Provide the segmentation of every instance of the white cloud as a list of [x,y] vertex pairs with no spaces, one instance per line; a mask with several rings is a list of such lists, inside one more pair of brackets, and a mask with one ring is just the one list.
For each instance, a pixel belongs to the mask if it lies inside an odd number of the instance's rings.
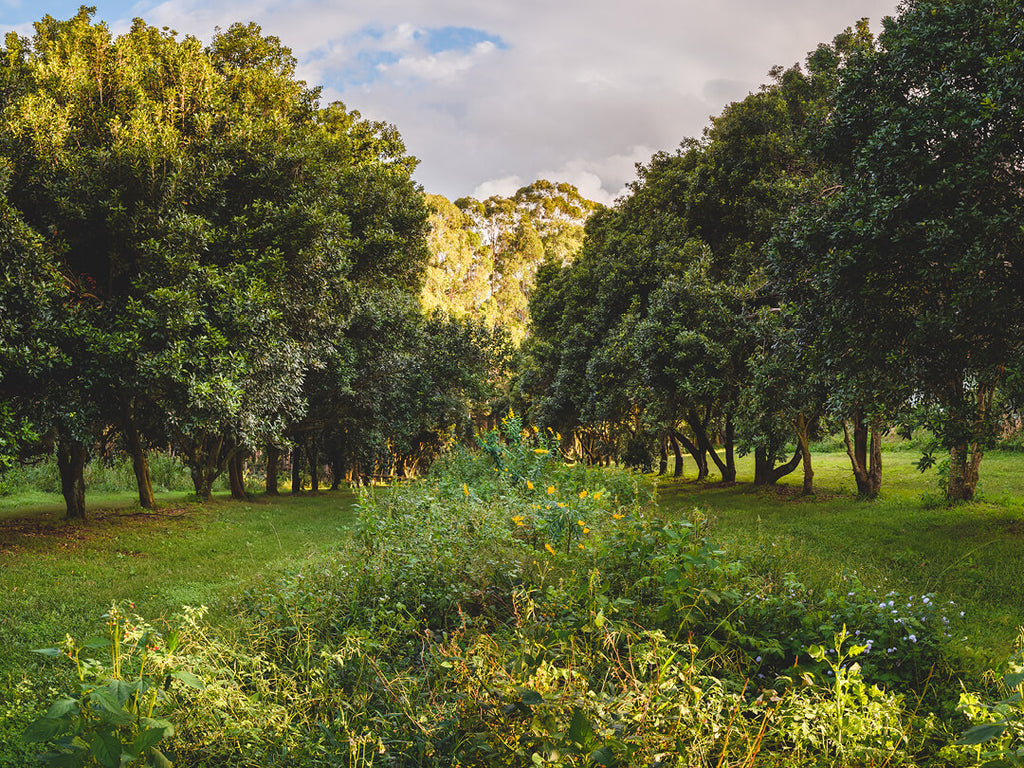
[[[775,0],[635,0],[627,5],[618,0],[431,0],[378,0],[368,3],[338,0],[145,0],[105,18],[116,32],[127,28],[133,15],[209,40],[214,27],[252,19],[292,48],[300,63],[299,74],[312,85],[324,85],[324,100],[340,99],[369,118],[394,122],[421,164],[416,176],[428,190],[455,197],[501,187],[512,178],[520,186],[541,177],[575,182],[599,200],[613,199],[634,176],[633,162],[645,162],[655,149],[674,149],[683,138],[700,135],[710,116],[765,82],[771,66],[797,64],[815,47],[867,15],[877,31],[881,16],[895,12],[898,0]],[[486,38],[444,50],[427,33],[444,28],[471,28]],[[41,0],[42,9],[25,9],[25,23],[44,14],[49,0]]]

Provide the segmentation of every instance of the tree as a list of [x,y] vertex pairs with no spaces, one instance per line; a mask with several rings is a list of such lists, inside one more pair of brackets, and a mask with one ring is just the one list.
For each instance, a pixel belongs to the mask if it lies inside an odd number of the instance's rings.
[[830,129],[829,151],[840,160],[841,193],[822,224],[828,232],[828,250],[819,251],[835,297],[845,305],[844,317],[866,316],[880,330],[871,341],[882,344],[885,377],[900,371],[916,402],[932,404],[930,425],[950,455],[947,495],[951,501],[973,498],[983,451],[994,430],[993,396],[1011,359],[1024,343],[1024,234],[1020,226],[1024,188],[1024,126],[1018,108],[1024,98],[1024,20],[1019,3],[1012,0],[909,0],[895,19],[888,19],[875,47],[856,52],[844,66]]
[[97,406],[93,412],[53,399],[53,406],[91,421],[59,433],[80,444],[89,428],[120,423],[134,455],[142,504],[151,503],[140,424],[173,440],[189,463],[199,498],[207,498],[212,482],[241,450],[281,440],[286,427],[305,413],[304,380],[309,371],[323,369],[335,349],[360,287],[382,282],[408,293],[417,291],[426,253],[422,243],[426,213],[410,174],[415,164],[392,126],[365,121],[339,104],[318,108],[318,92],[295,78],[295,60],[277,38],[263,35],[258,26],[237,24],[216,35],[209,48],[136,20],[128,33],[114,39],[104,24],[92,24],[93,9],[84,8],[71,20],[42,19],[32,42],[9,35],[3,55],[2,108],[9,127],[0,144],[13,169],[7,197],[38,235],[50,264],[79,299],[67,323],[74,350],[75,391]]

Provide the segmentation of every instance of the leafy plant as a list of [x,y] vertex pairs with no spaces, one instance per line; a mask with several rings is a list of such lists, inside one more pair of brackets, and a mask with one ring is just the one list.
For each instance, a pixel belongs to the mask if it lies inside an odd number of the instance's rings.
[[[130,616],[115,602],[106,615],[107,631],[105,636],[92,637],[79,644],[69,634],[62,646],[35,650],[40,655],[56,658],[67,657],[74,663],[78,680],[77,691],[52,703],[45,715],[33,722],[25,731],[25,740],[51,745],[50,751],[40,755],[40,760],[49,765],[65,767],[98,765],[104,768],[117,768],[124,765],[140,765],[164,768],[172,763],[158,746],[175,732],[171,722],[160,717],[159,708],[167,702],[174,680],[192,689],[202,689],[203,683],[180,665],[183,660],[175,657],[179,636],[173,632],[166,637],[137,616]],[[105,664],[91,655],[97,652],[109,653],[109,663]]]

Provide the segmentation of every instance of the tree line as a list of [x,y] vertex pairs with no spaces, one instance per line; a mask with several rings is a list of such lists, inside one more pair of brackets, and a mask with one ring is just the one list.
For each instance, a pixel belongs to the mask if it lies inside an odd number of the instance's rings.
[[252,23],[219,30],[209,45],[136,19],[128,33],[115,37],[85,6],[69,21],[44,17],[31,39],[9,34],[0,53],[0,250],[0,456],[7,462],[55,453],[69,517],[84,517],[83,469],[100,437],[115,431],[133,462],[142,506],[154,505],[146,458],[148,449],[170,447],[187,463],[198,498],[208,499],[214,480],[227,473],[234,495],[244,495],[242,460],[255,450],[268,457],[268,491],[275,492],[279,457],[290,448],[293,467],[307,461],[316,487],[317,468],[329,460],[337,475],[413,472],[454,435],[471,429],[470,413],[508,362],[508,345],[503,332],[475,319],[422,311],[419,294],[428,259],[428,206],[411,176],[416,164],[393,126],[364,119],[338,102],[321,108],[318,90],[297,79],[292,52]]
[[823,424],[842,431],[860,495],[874,498],[881,487],[881,436],[891,429],[930,428],[936,444],[921,460],[923,469],[943,450],[942,481],[949,500],[968,500],[976,493],[981,457],[1011,413],[1019,417],[1024,367],[1024,124],[1024,10],[1013,0],[909,0],[875,39],[864,20],[813,51],[802,65],[772,69],[770,83],[715,116],[702,136],[651,158],[623,200],[589,218],[583,246],[573,262],[542,264],[530,303],[532,329],[515,389],[535,420],[560,430],[579,459],[596,462],[613,457],[650,470],[659,454],[663,471],[668,451],[691,454],[702,479],[715,467],[724,481],[736,480],[736,453],[754,454],[756,483],[771,484],[803,464],[805,492],[814,489],[810,443]]

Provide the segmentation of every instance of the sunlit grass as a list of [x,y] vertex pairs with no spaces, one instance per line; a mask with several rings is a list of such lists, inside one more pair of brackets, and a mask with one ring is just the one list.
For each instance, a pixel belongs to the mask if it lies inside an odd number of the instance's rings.
[[871,586],[918,594],[935,593],[940,599],[953,600],[967,612],[969,630],[964,655],[980,654],[982,663],[997,664],[1010,653],[1024,617],[1024,481],[1024,453],[992,452],[983,461],[978,501],[948,508],[942,501],[934,471],[922,475],[915,467],[919,452],[892,450],[883,453],[883,484],[881,498],[871,502],[857,501],[848,458],[841,452],[814,455],[816,497],[800,497],[801,471],[784,478],[777,489],[756,489],[748,482],[753,473],[748,459],[740,460],[739,484],[727,487],[667,481],[662,484],[659,497],[664,512],[677,515],[697,506],[708,510],[712,520],[712,537],[735,556],[780,572],[792,572],[802,583],[822,588],[843,589],[855,581]]
[[157,512],[140,511],[129,495],[91,496],[86,523],[63,521],[63,507],[49,499],[40,505],[20,499],[0,510],[0,675],[28,673],[38,664],[27,650],[61,640],[66,632],[81,635],[94,630],[101,615],[113,600],[132,601],[140,615],[153,619],[178,611],[184,605],[209,604],[215,616],[229,614],[230,598],[252,584],[273,577],[302,561],[313,549],[327,547],[343,538],[352,519],[352,494],[339,492],[315,495],[283,496],[273,500],[263,496],[244,502],[227,500],[223,495],[203,507],[187,501],[184,493],[160,497]]

